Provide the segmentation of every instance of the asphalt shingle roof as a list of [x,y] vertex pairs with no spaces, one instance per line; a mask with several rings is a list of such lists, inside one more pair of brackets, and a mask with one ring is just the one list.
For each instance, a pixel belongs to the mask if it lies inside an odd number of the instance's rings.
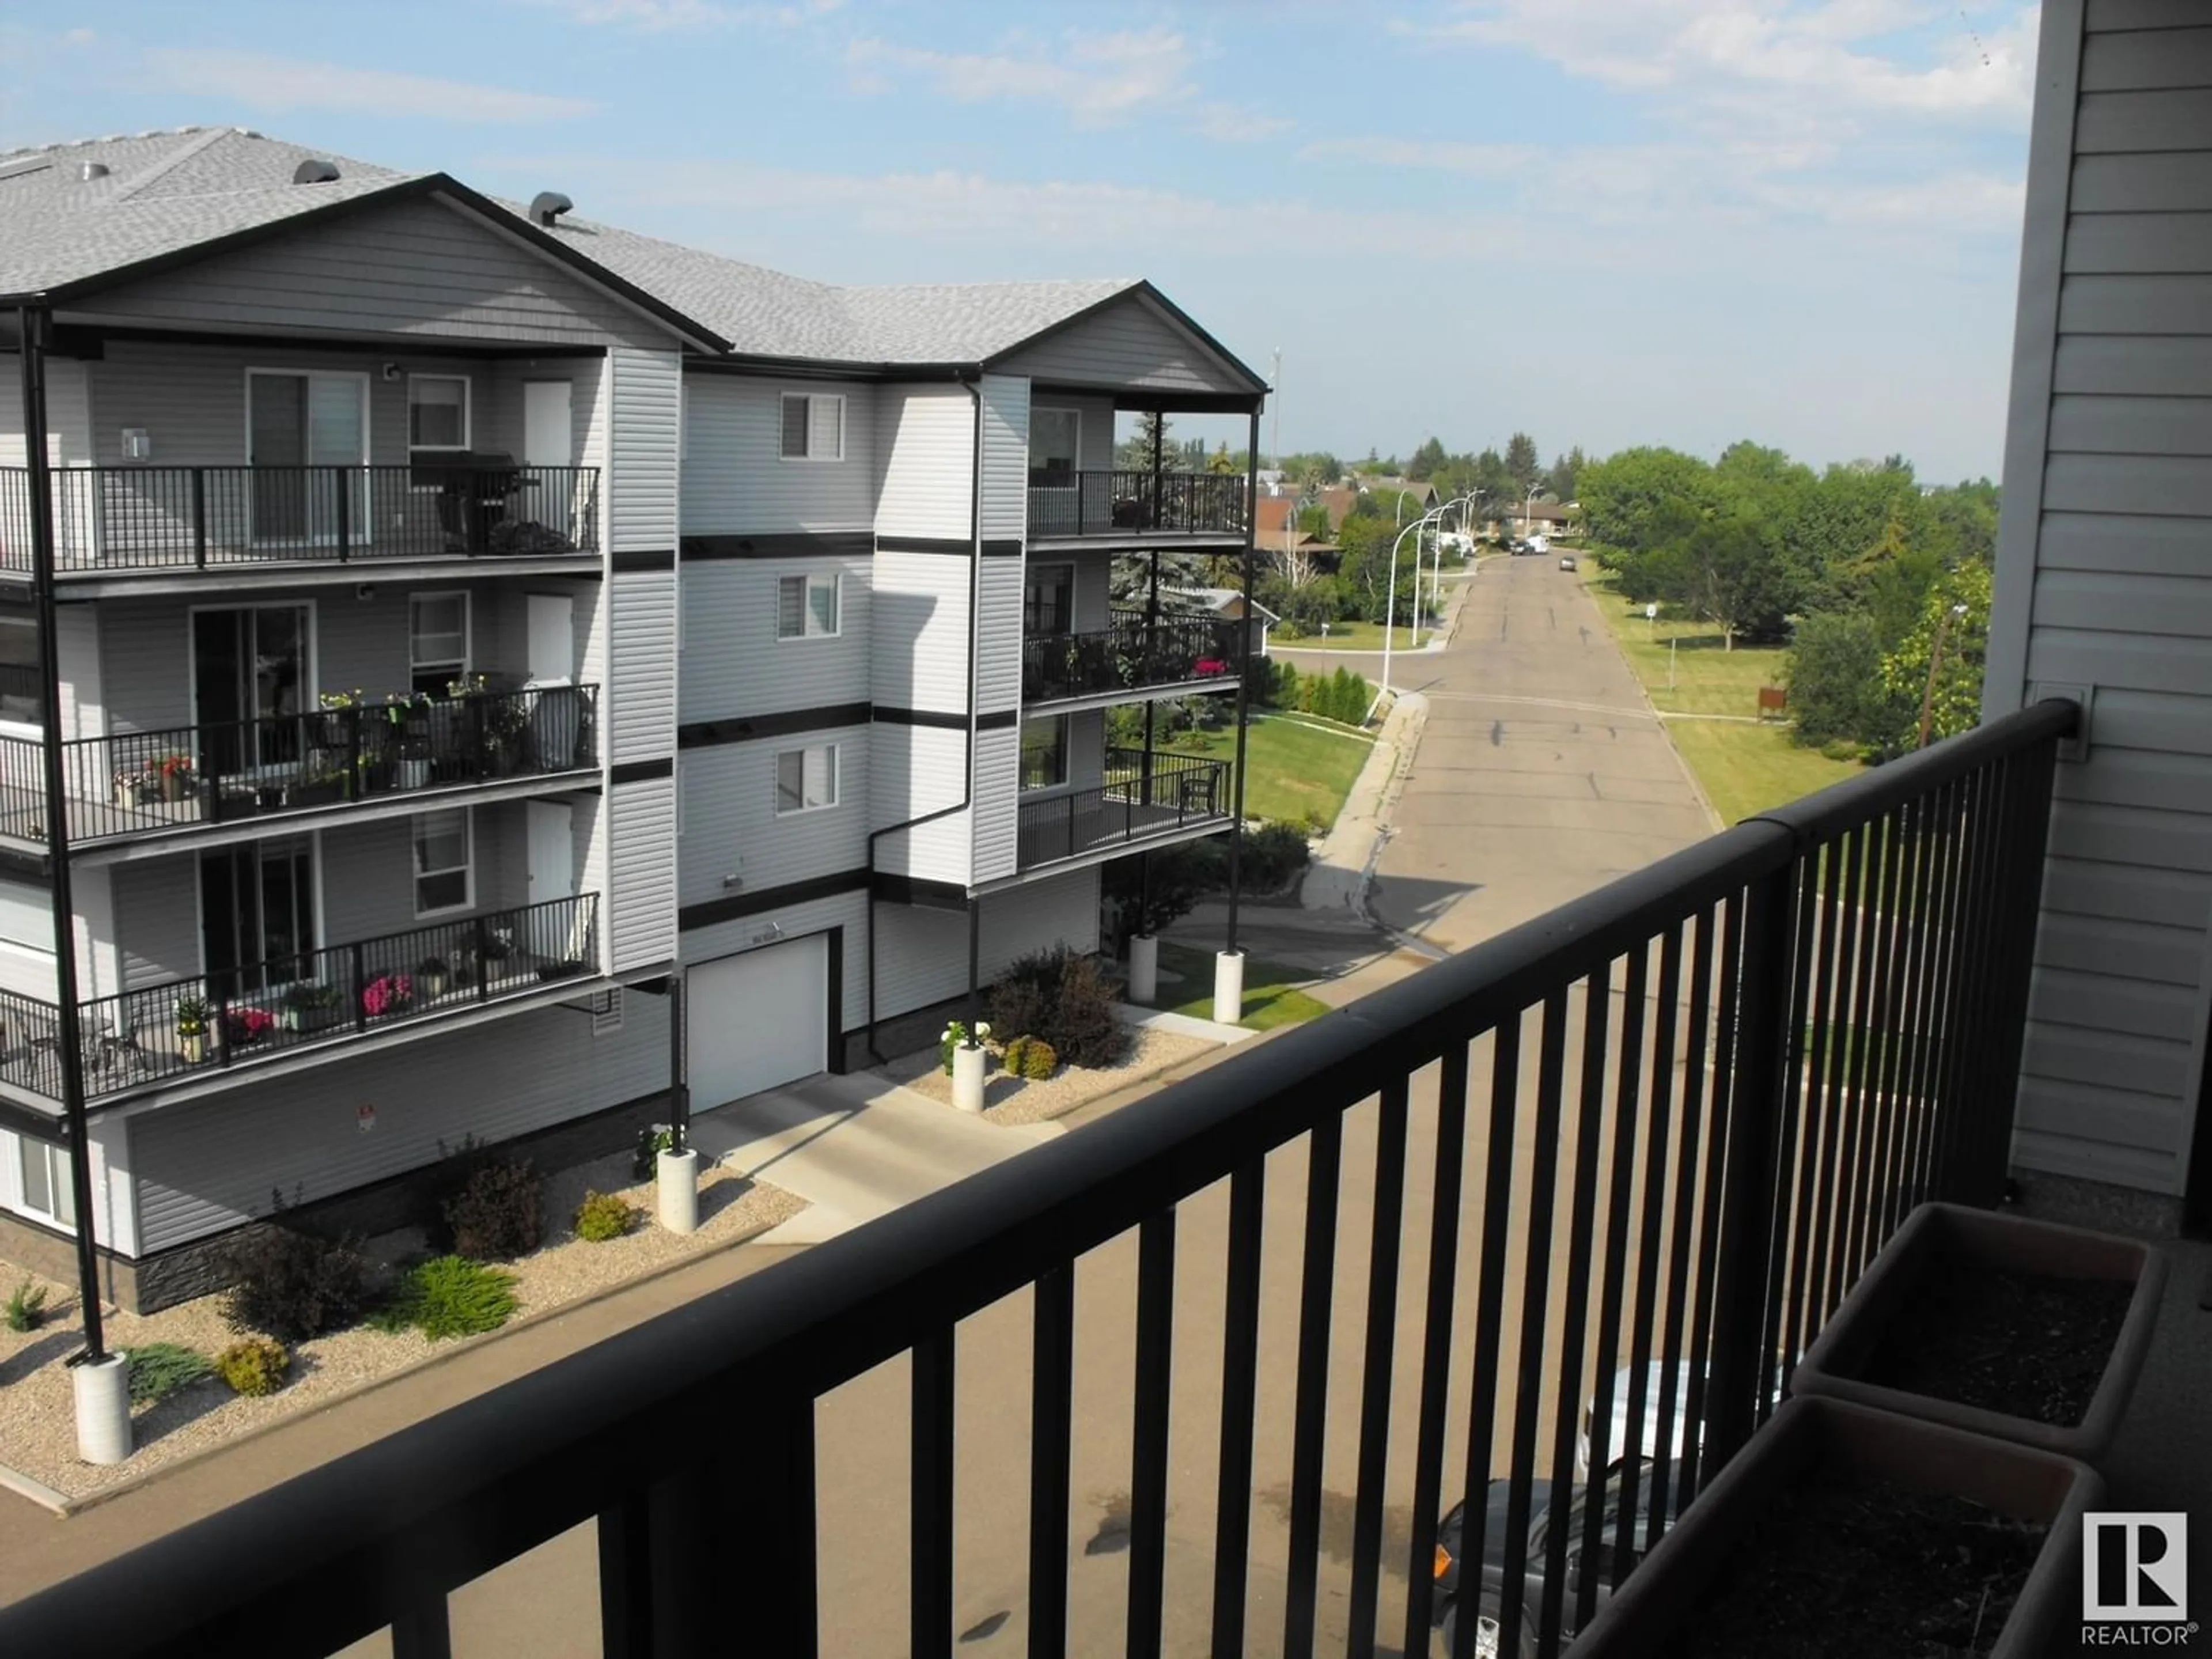
[[[31,294],[61,289],[337,202],[362,198],[429,175],[399,172],[237,129],[181,128],[173,131],[92,140],[0,155],[0,293]],[[1141,286],[1136,279],[847,288],[803,279],[568,214],[551,230],[559,242],[725,338],[739,355],[866,364],[978,364],[1106,300]],[[295,185],[293,170],[306,159],[333,161],[342,176],[329,185]],[[104,164],[107,174],[88,182],[81,176],[86,162]],[[525,219],[522,204],[501,201],[499,207]]]

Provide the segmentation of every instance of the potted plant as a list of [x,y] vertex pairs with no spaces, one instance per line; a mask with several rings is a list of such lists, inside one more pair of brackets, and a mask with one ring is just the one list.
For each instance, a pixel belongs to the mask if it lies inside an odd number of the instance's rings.
[[1811,1632],[1847,1628],[1861,1652],[1954,1651],[2003,1659],[2031,1659],[2080,1607],[2081,1515],[2102,1504],[2103,1481],[2088,1467],[2051,1453],[1827,1399],[1790,1400],[1695,1499],[1578,1636],[1576,1659],[1619,1659],[1674,1653],[1692,1633],[1705,1659],[1741,1659],[1808,1650]]
[[349,798],[352,774],[342,765],[311,758],[309,769],[302,781],[292,787],[291,802],[295,806],[309,806],[336,803]]
[[334,1022],[338,1012],[339,996],[337,988],[315,981],[289,986],[279,997],[278,1019],[284,1030],[302,1034],[320,1030]]
[[198,1064],[204,1057],[208,1006],[204,999],[197,995],[188,994],[179,999],[175,1006],[175,1029],[181,1056],[187,1064]]
[[176,803],[185,799],[193,784],[193,769],[191,757],[181,752],[173,752],[161,757],[155,764],[155,772],[158,775],[161,797],[165,802]]
[[2148,1350],[2168,1265],[2161,1251],[2139,1241],[1947,1204],[1930,1203],[1917,1208],[1865,1272],[1794,1371],[1793,1393],[1836,1398],[2046,1449],[2094,1464],[2111,1442]]
[[402,974],[386,974],[379,975],[364,987],[361,994],[363,1011],[371,1018],[405,1012],[412,1006],[413,986],[409,975]]
[[350,692],[325,692],[319,695],[318,702],[322,713],[318,721],[315,737],[318,746],[338,752],[352,749],[354,734],[358,731],[359,712],[363,706],[363,694],[357,689]]
[[223,1010],[224,1039],[226,1045],[233,1048],[247,1046],[259,1042],[264,1036],[276,1026],[276,1018],[263,1007],[251,1006],[240,1006]]
[[450,971],[448,963],[441,957],[432,955],[425,957],[418,964],[414,975],[415,982],[425,996],[434,998],[441,995],[447,988]]

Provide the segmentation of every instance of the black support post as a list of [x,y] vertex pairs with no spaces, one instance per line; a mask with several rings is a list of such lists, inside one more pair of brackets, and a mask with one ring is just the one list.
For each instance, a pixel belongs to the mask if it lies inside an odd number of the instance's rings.
[[[967,1024],[971,1041],[981,1019],[980,988],[980,898],[970,897],[968,902],[969,937],[968,948],[968,980],[966,1000]],[[1073,811],[1069,821],[1073,824]]]
[[669,977],[670,1022],[670,1110],[671,1150],[680,1153],[687,1147],[690,1101],[688,1079],[688,980],[684,968],[678,966],[672,969]]
[[55,562],[45,384],[46,362],[52,322],[49,312],[26,307],[18,312],[23,423],[36,620],[44,702],[42,748],[44,809],[51,872],[52,921],[55,949],[58,1068],[70,1155],[76,1249],[87,1358],[98,1363],[106,1358],[96,1244],[78,999],[67,796],[64,788],[56,616]]
[[1235,756],[1231,790],[1233,807],[1229,861],[1229,893],[1225,950],[1231,956],[1237,953],[1242,843],[1244,836],[1245,781],[1251,665],[1251,636],[1253,603],[1253,538],[1256,520],[1256,463],[1260,416],[1256,406],[1249,416],[1245,544],[1240,555],[1243,595],[1238,648]]

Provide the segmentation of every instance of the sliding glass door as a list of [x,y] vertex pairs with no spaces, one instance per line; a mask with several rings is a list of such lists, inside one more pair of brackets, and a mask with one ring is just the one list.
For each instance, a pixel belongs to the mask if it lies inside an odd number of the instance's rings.
[[195,611],[191,617],[194,718],[200,733],[199,767],[204,775],[217,781],[252,773],[257,768],[297,763],[304,754],[302,724],[312,681],[309,647],[312,612],[306,605],[284,605]]
[[210,850],[199,854],[203,957],[210,996],[220,1000],[256,995],[315,976],[316,927],[313,838],[302,836]]
[[365,467],[368,459],[368,380],[360,374],[252,370],[247,375],[248,456],[252,467],[251,537],[258,544],[292,542],[306,545],[331,544],[338,540],[343,512],[349,541],[367,542]]

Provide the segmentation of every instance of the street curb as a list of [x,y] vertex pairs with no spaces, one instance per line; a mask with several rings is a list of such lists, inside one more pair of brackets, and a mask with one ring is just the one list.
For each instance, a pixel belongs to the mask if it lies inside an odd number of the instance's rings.
[[[46,1504],[64,1519],[140,1490],[272,1433],[312,1419],[339,1406],[453,1361],[544,1322],[598,1304],[753,1242],[763,1234],[796,1218],[795,1214],[757,1226],[723,1243],[678,1257],[600,1291],[520,1316],[480,1340],[465,1340],[394,1371],[353,1384],[295,1413],[278,1417],[82,1498],[71,1498],[40,1486],[59,1503]],[[40,1485],[13,1471],[0,1469],[0,1484],[41,1503],[46,1502],[15,1484]]]
[[[1667,717],[1657,710],[1642,679],[1626,657],[1617,630],[1590,590],[1591,583],[1586,579],[1580,583],[1582,592],[1598,613],[1607,639],[1612,642],[1638,695],[1662,735],[1667,733]],[[1667,746],[1678,768],[1705,814],[1713,833],[1721,833],[1729,827],[1718,813],[1694,772],[1676,747],[1670,735],[1667,737]]]
[[76,1501],[29,1476],[0,1464],[0,1488],[12,1492],[65,1519],[73,1512]]

